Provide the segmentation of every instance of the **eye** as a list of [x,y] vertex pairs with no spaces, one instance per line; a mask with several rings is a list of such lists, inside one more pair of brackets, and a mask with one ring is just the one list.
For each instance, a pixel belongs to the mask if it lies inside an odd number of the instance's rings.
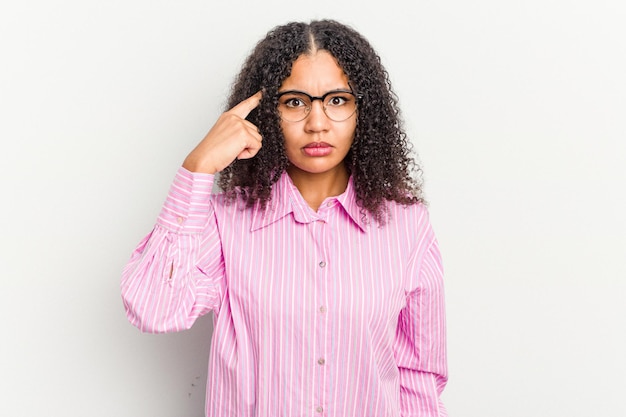
[[328,98],[326,105],[329,106],[340,106],[344,105],[350,101],[350,97],[349,96],[341,95],[333,95]]
[[306,102],[300,97],[285,97],[283,103],[286,107],[290,108],[294,108],[305,107],[307,106]]

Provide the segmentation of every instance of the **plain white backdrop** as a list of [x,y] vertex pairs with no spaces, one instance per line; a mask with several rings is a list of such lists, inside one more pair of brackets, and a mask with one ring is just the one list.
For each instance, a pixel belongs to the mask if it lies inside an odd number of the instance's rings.
[[221,112],[235,73],[255,43],[272,27],[288,21],[330,17],[352,25],[372,42],[389,72],[403,110],[406,127],[423,164],[432,219],[442,247],[446,269],[450,379],[444,398],[452,417],[626,416],[626,219],[626,4],[617,0],[353,1],[148,1],[4,1],[0,7],[0,193],[0,248],[2,340],[0,344],[0,416],[201,417],[212,320],[205,316],[188,332],[166,335],[143,335],[126,322],[119,293],[120,273],[135,245],[151,228],[177,167]]

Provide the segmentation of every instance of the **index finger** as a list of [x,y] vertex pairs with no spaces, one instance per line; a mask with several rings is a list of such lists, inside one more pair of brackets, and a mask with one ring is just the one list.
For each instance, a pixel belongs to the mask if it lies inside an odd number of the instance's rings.
[[250,112],[258,106],[262,97],[262,91],[258,91],[257,93],[240,102],[231,109],[230,112],[244,119],[247,117]]

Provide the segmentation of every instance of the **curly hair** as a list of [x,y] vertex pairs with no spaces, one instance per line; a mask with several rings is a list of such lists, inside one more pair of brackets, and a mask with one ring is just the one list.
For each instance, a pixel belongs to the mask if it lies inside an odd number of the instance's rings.
[[356,130],[352,146],[344,161],[355,187],[356,201],[366,219],[365,211],[381,224],[386,223],[388,211],[386,203],[391,200],[404,205],[424,202],[420,168],[411,155],[411,146],[402,125],[397,97],[392,90],[388,74],[382,65],[380,58],[368,41],[353,28],[332,20],[317,20],[309,23],[295,22],[275,27],[258,43],[244,63],[240,72],[234,80],[227,106],[229,109],[262,89],[263,97],[259,105],[246,118],[257,126],[263,138],[263,146],[254,158],[235,161],[220,173],[218,184],[230,200],[241,198],[249,207],[259,203],[264,210],[271,198],[271,189],[289,165],[284,148],[284,138],[280,126],[277,93],[283,82],[290,75],[293,62],[300,56],[316,50],[327,50],[336,60],[347,76],[351,87],[362,98],[358,103]]

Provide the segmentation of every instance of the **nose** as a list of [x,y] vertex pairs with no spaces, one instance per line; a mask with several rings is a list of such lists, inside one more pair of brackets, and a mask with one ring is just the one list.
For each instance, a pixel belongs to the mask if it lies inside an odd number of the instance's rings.
[[324,110],[323,106],[323,102],[320,100],[314,100],[311,104],[311,108],[309,113],[305,121],[305,129],[312,132],[321,131],[327,130],[330,120],[327,116]]

